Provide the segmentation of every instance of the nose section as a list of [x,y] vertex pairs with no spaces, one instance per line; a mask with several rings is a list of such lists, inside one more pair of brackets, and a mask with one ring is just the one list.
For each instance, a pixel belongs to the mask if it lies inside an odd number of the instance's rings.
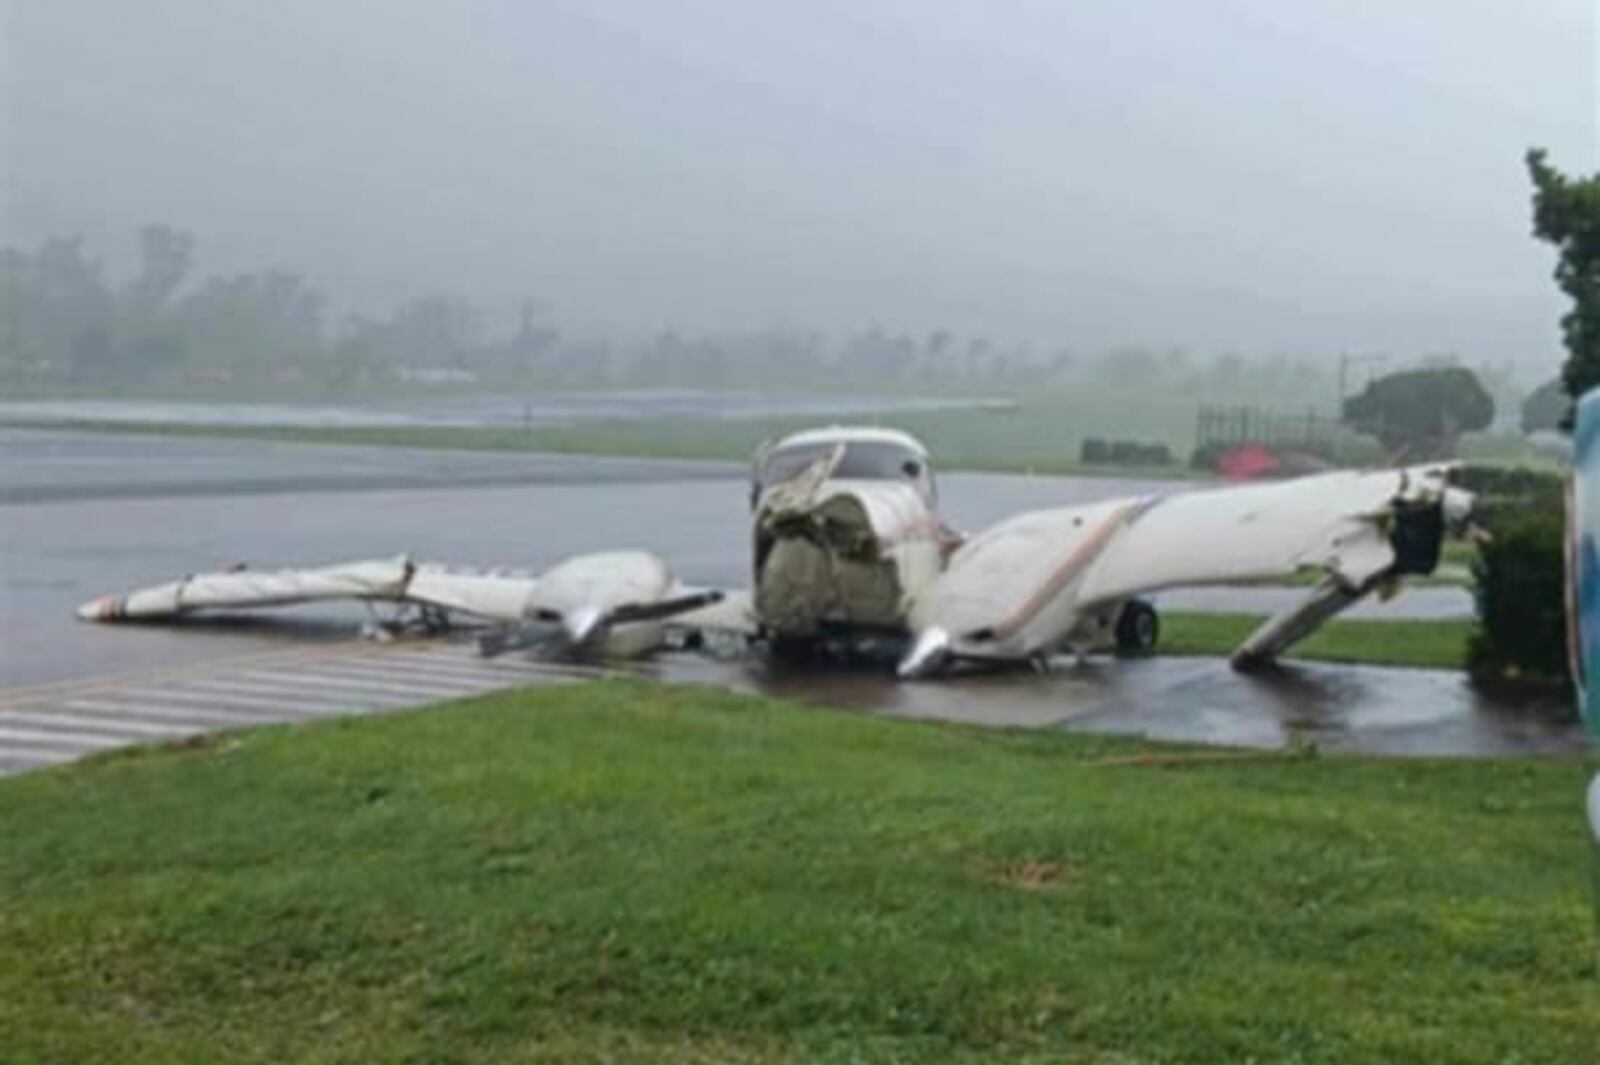
[[951,659],[950,649],[951,641],[948,633],[943,628],[933,627],[919,633],[912,648],[902,659],[897,667],[896,674],[901,679],[915,679],[929,676],[945,667]]
[[581,645],[586,643],[596,634],[604,617],[604,612],[598,607],[591,605],[584,605],[572,609],[563,614],[561,620],[562,627],[569,640],[574,644]]

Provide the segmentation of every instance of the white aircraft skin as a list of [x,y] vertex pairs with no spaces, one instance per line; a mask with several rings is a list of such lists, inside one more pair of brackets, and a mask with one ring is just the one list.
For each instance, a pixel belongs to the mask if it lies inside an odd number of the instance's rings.
[[1340,472],[1281,482],[1112,501],[1087,506],[1031,512],[1001,523],[960,546],[937,581],[913,599],[908,622],[916,643],[900,665],[901,676],[924,675],[956,659],[1014,660],[1065,649],[1086,649],[1102,641],[1117,612],[1133,597],[1170,587],[1257,580],[1314,570],[1323,578],[1301,603],[1265,623],[1234,653],[1234,664],[1243,669],[1269,659],[1362,596],[1412,573],[1432,572],[1445,526],[1466,521],[1471,496],[1446,484],[1447,467],[1437,466],[1362,473]]
[[[1175,586],[1255,580],[1315,570],[1324,578],[1300,605],[1263,625],[1233,656],[1242,669],[1269,659],[1361,596],[1410,572],[1432,571],[1446,524],[1464,520],[1472,499],[1447,484],[1447,465],[1369,472],[1346,471],[1287,481],[1127,499],[1018,514],[954,546],[938,520],[925,450],[912,437],[888,430],[832,429],[795,434],[757,457],[756,582],[752,622],[769,635],[804,638],[826,632],[893,631],[910,638],[897,670],[904,679],[938,674],[957,662],[1033,662],[1059,650],[1087,651],[1110,643],[1125,605],[1139,595]],[[1430,521],[1422,533],[1422,558],[1399,559],[1393,542],[1396,525]],[[807,466],[783,469],[784,455],[815,455]],[[864,462],[868,448],[900,460]],[[875,478],[861,479],[862,468],[876,465]]]
[[[90,620],[162,619],[204,609],[237,609],[333,598],[399,603],[472,615],[506,625],[555,627],[558,645],[571,652],[633,656],[660,648],[665,624],[683,630],[729,630],[782,646],[895,638],[907,646],[896,671],[903,679],[935,676],[965,662],[1036,662],[1059,650],[1082,652],[1112,644],[1125,613],[1141,594],[1176,586],[1259,579],[1314,570],[1323,578],[1301,603],[1265,623],[1233,655],[1240,669],[1265,662],[1367,593],[1393,590],[1406,574],[1431,572],[1447,525],[1465,521],[1472,497],[1447,485],[1448,466],[1323,474],[1291,481],[1207,489],[1022,513],[963,541],[941,525],[927,452],[914,438],[894,430],[834,427],[795,434],[757,452],[753,488],[754,592],[724,593],[686,588],[657,555],[632,550],[576,556],[539,575],[419,566],[404,558],[316,569],[206,574],[85,605],[79,615]],[[510,636],[495,643],[495,650],[517,645]]]
[[544,625],[563,648],[631,658],[658,648],[663,638],[661,619],[650,614],[658,608],[669,614],[705,605],[711,595],[686,590],[659,556],[641,551],[590,553],[569,559],[538,576],[508,571],[466,570],[415,563],[405,557],[345,564],[321,568],[260,571],[237,569],[187,577],[120,597],[102,597],[77,609],[80,619],[105,622],[167,620],[203,610],[244,609],[334,599],[404,604],[455,612],[509,625]]

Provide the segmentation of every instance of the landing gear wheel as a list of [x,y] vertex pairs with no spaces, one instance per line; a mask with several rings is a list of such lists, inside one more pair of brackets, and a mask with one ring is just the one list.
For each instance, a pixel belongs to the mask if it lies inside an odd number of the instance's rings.
[[1148,601],[1135,599],[1126,603],[1118,617],[1115,627],[1115,637],[1117,650],[1122,653],[1140,654],[1153,652],[1159,639],[1160,624],[1156,610]]

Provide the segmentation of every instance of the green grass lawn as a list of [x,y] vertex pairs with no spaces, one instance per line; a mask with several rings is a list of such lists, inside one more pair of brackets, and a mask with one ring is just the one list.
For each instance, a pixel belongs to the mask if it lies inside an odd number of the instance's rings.
[[702,690],[612,683],[496,695],[425,712],[247,732],[210,744],[105,756],[77,766],[0,781],[0,1057],[9,1062],[800,1062],[1583,1062],[1600,1042],[1600,1003],[1576,764],[1539,761],[1441,762],[1297,758],[1139,762],[1137,741],[907,724]]
[[[1474,621],[1465,618],[1433,620],[1334,620],[1295,647],[1284,657],[1339,662],[1455,669],[1463,668]],[[1158,652],[1164,655],[1228,655],[1265,620],[1265,616],[1162,611]]]

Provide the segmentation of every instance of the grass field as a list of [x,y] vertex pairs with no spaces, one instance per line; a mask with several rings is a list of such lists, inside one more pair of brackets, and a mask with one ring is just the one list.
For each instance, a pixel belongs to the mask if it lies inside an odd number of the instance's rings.
[[[914,433],[929,447],[940,469],[1176,479],[1211,476],[1189,468],[1198,404],[1192,397],[1151,396],[1135,391],[1099,388],[1049,393],[1021,399],[1013,410],[960,409],[893,413],[880,417],[868,410],[849,417],[661,418],[593,421],[570,425],[490,426],[294,426],[82,421],[69,424],[79,430],[366,445],[746,461],[762,441],[828,421],[885,424]],[[1171,465],[1143,467],[1084,464],[1078,460],[1083,439],[1090,437],[1168,444],[1174,459]],[[1560,470],[1560,462],[1507,438],[1469,437],[1464,448],[1470,457],[1487,464]],[[1353,437],[1342,460],[1350,464],[1382,464],[1382,455]],[[28,424],[14,417],[9,424]]]
[[[1294,648],[1285,657],[1338,662],[1453,669],[1463,668],[1474,622],[1468,619],[1416,620],[1376,620],[1333,620]],[[1159,653],[1177,655],[1228,655],[1265,619],[1254,615],[1162,611]]]
[[[234,426],[175,423],[73,422],[65,427],[86,431],[488,451],[515,451],[667,458],[747,461],[762,441],[829,420],[814,418],[720,419],[664,418],[594,422],[568,426],[493,427],[405,426],[381,427]],[[914,433],[932,450],[941,469],[1174,478],[1200,477],[1185,465],[1187,446],[1178,449],[1174,465],[1158,467],[1086,466],[1076,459],[1084,425],[1059,405],[1042,404],[1007,413],[971,409],[908,413],[887,417],[833,418],[837,421],[884,423]],[[1114,420],[1116,407],[1092,412],[1096,423]],[[1151,427],[1152,439],[1161,440],[1168,434]],[[1129,427],[1119,437],[1136,431]]]
[[[1014,410],[967,409],[875,413],[867,395],[858,413],[831,418],[817,415],[734,419],[673,417],[585,422],[566,426],[552,425],[464,427],[319,427],[80,423],[86,429],[385,445],[734,460],[744,462],[764,439],[831,421],[889,424],[916,434],[928,445],[941,469],[993,470],[1191,477],[1187,462],[1194,439],[1199,400],[1192,396],[1154,394],[1148,388],[1093,385],[1051,388],[1019,398]],[[1166,443],[1174,453],[1174,464],[1147,470],[1119,466],[1087,467],[1078,462],[1081,440],[1087,436]]]
[[615,683],[504,694],[425,712],[242,733],[213,744],[118,755],[0,782],[0,1057],[17,1062],[978,1062],[1586,1062],[1600,1041],[1591,904],[1574,763],[1196,757],[1127,740],[911,725],[700,690]]

